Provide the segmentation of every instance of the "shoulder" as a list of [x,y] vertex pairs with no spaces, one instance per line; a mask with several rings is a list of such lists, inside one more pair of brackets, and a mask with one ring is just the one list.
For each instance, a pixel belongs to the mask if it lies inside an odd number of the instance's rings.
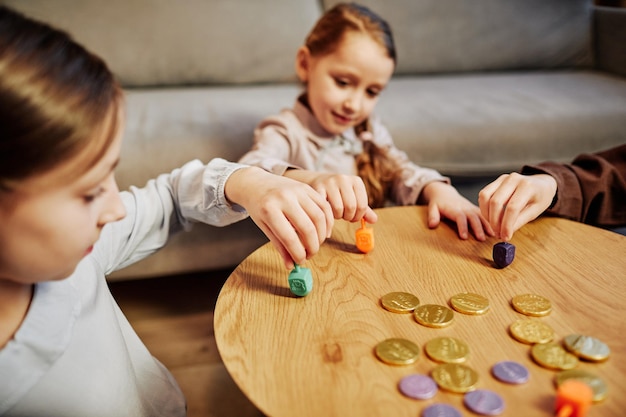
[[260,134],[264,132],[278,131],[283,133],[292,131],[302,129],[302,124],[292,109],[283,109],[280,113],[267,117],[258,124],[255,130],[256,135]]

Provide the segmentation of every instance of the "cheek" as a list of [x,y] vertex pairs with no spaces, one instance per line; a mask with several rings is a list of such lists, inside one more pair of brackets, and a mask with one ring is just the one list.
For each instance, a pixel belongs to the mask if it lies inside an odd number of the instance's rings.
[[64,209],[49,213],[50,219],[45,230],[43,232],[47,233],[47,237],[52,243],[57,242],[61,245],[67,246],[68,250],[73,251],[78,247],[82,247],[92,239],[96,228],[98,211],[94,209],[96,205],[83,205],[81,201],[74,204],[65,206]]
[[364,107],[364,112],[366,116],[368,116],[373,112],[378,100],[377,97],[376,99],[372,99],[366,100]]
[[341,105],[345,99],[345,96],[342,90],[333,83],[326,83],[325,85],[318,89],[316,93],[317,97],[317,101],[327,107],[335,107]]

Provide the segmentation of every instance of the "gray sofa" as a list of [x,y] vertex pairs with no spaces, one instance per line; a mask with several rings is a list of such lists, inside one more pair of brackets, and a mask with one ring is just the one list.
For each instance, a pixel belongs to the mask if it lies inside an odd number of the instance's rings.
[[[484,176],[519,169],[523,164],[547,160],[567,161],[578,153],[598,150],[626,142],[626,9],[595,8],[589,0],[361,0],[392,23],[400,60],[395,76],[381,98],[376,111],[389,128],[397,145],[408,153],[414,161],[457,178]],[[127,90],[127,119],[122,161],[116,173],[121,187],[140,184],[195,157],[205,161],[218,156],[236,161],[251,145],[253,128],[264,117],[292,104],[300,89],[294,74],[294,53],[322,11],[336,2],[331,0],[106,0],[0,0],[29,14],[63,28],[106,60]],[[176,236],[165,249],[145,261],[115,273],[110,279],[124,279],[232,267],[267,239],[249,220],[222,229],[198,224],[193,231]]]

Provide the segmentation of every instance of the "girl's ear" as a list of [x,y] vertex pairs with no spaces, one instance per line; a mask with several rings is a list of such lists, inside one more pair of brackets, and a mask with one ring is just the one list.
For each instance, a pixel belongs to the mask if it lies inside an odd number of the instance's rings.
[[309,49],[305,46],[301,46],[297,52],[295,65],[296,73],[298,77],[302,83],[306,83],[308,80],[308,75],[310,63],[310,53]]

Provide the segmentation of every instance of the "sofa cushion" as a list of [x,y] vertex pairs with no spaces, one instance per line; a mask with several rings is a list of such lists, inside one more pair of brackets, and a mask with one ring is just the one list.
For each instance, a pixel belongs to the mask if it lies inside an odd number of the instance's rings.
[[196,158],[206,162],[215,157],[236,161],[253,145],[253,130],[263,118],[279,112],[282,108],[292,106],[301,89],[300,85],[287,83],[274,85],[256,85],[199,87],[156,89],[126,89],[126,120],[121,160],[116,173],[121,190],[131,185],[142,185],[149,179],[180,166],[191,159]]
[[518,72],[449,75],[443,76],[401,77],[394,78],[380,98],[376,111],[390,131],[397,146],[404,151],[417,163],[454,176],[474,176],[489,175],[518,170],[525,164],[551,160],[567,162],[580,153],[596,151],[624,143],[626,128],[626,79],[593,71],[572,71]]
[[125,86],[244,83],[295,80],[294,63],[296,51],[320,15],[319,2],[308,0],[274,0],[270,1],[246,0],[186,0],[181,2],[165,0],[127,0],[87,1],[65,0],[2,0],[5,4],[32,16],[46,21],[67,31],[91,50],[104,58]]
[[[369,7],[388,21],[394,33],[398,55],[397,74],[444,73],[473,71],[537,69],[576,67],[589,67],[592,63],[591,38],[592,0],[395,0],[391,3],[383,0],[360,0],[359,3]],[[339,2],[339,0],[323,0],[326,9]]]

